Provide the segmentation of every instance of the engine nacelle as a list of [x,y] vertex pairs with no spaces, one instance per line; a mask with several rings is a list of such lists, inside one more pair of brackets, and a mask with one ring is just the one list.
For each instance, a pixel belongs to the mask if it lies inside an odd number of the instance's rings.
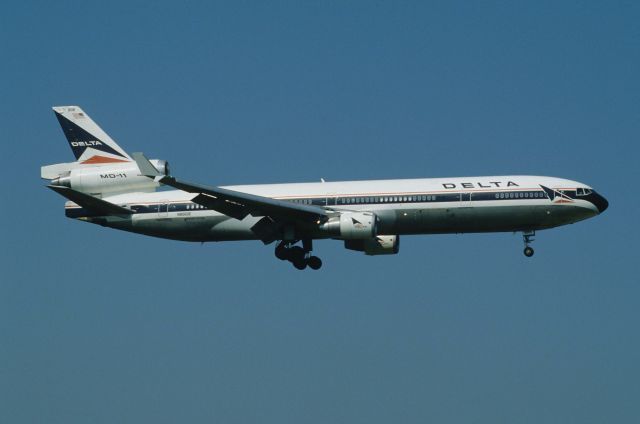
[[370,212],[344,212],[337,216],[330,218],[327,222],[322,225],[321,229],[335,237],[347,240],[356,239],[365,239],[374,237],[376,234],[376,228],[377,218],[375,214]]
[[[154,189],[160,185],[152,179],[141,175],[138,167],[135,162],[105,165],[103,166],[91,166],[74,168],[67,172],[52,180],[51,184],[56,185],[65,186],[77,191],[92,194],[103,194],[107,193],[112,194],[121,192],[140,191],[146,192],[156,190]],[[154,159],[150,161],[157,170],[164,175],[169,175],[169,166],[167,161]]]
[[345,248],[351,250],[359,251],[363,252],[367,255],[376,255],[397,254],[399,251],[400,237],[396,235],[381,235],[373,238],[360,240],[345,240]]

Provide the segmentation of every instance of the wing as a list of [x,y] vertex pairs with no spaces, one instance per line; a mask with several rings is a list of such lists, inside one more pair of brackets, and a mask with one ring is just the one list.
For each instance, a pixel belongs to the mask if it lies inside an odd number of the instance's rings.
[[321,224],[328,219],[327,211],[323,208],[317,206],[297,204],[262,196],[216,187],[207,186],[181,181],[173,177],[160,174],[142,153],[132,153],[133,157],[136,161],[142,174],[163,184],[188,192],[197,194],[191,201],[211,209],[240,220],[249,215],[257,217],[261,216],[266,217],[251,229],[265,242],[272,241],[273,233],[285,223],[303,224]]

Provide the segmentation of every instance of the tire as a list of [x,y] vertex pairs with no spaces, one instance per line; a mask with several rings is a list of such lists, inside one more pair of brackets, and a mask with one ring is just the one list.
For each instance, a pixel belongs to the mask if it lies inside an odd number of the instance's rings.
[[301,261],[304,262],[305,257],[305,253],[303,249],[299,246],[295,246],[291,248],[290,247],[289,252],[288,259],[292,262],[297,262]]
[[292,262],[295,268],[299,270],[303,270],[307,267],[307,263],[305,259],[303,258],[301,259],[297,259],[293,261]]
[[283,260],[284,260],[288,259],[289,255],[289,250],[285,247],[281,245],[275,248],[275,255],[278,259]]
[[524,255],[527,257],[532,257],[534,254],[534,249],[530,247],[527,246],[524,250]]
[[312,256],[307,259],[307,264],[311,269],[316,270],[320,269],[322,265],[322,262],[320,258],[316,256]]

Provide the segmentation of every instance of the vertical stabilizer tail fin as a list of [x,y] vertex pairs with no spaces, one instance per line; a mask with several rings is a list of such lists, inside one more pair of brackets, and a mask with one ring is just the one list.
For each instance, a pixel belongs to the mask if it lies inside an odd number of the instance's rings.
[[108,135],[78,106],[55,106],[53,109],[78,163],[87,164],[100,164],[124,162],[132,162],[131,157]]

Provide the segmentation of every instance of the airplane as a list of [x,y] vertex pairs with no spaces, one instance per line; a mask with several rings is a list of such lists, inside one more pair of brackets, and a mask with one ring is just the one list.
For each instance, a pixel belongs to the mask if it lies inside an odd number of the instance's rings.
[[[400,236],[419,234],[522,232],[525,257],[535,254],[531,244],[537,231],[574,223],[599,215],[607,209],[608,201],[587,184],[561,178],[523,175],[328,182],[224,186],[209,186],[187,182],[172,176],[167,160],[149,160],[141,153],[128,154],[78,106],[58,106],[53,109],[76,159],[74,162],[49,165],[41,167],[41,177],[49,181],[47,187],[66,198],[65,213],[67,217],[112,228],[161,238],[195,242],[259,240],[266,244],[276,243],[275,256],[299,269],[320,269],[322,260],[313,254],[313,240],[333,239],[342,241],[347,249],[370,255],[390,255],[399,253]],[[162,185],[172,190],[158,190]]]

